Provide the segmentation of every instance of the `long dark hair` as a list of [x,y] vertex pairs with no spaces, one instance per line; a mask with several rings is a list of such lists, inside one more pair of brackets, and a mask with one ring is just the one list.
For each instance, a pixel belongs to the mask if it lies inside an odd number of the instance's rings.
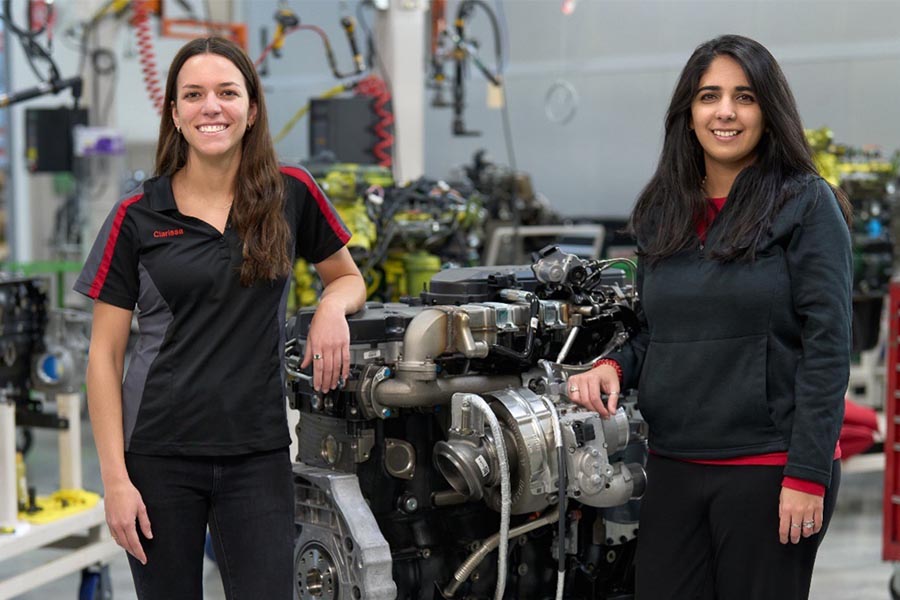
[[[760,242],[786,200],[811,177],[817,174],[792,92],[778,63],[765,47],[752,39],[735,35],[725,35],[704,43],[696,48],[680,74],[665,118],[665,139],[656,172],[641,193],[631,217],[630,229],[638,238],[641,256],[653,263],[696,244],[695,222],[706,215],[706,201],[702,188],[705,171],[704,152],[691,128],[691,107],[702,76],[717,56],[729,56],[741,66],[754,92],[762,114],[765,130],[755,150],[757,159],[737,175],[728,197],[728,209],[721,214],[721,241],[710,249],[710,256],[719,260],[752,260]],[[835,190],[843,214],[849,225],[852,208],[841,190]]]
[[189,144],[176,129],[171,114],[171,104],[177,100],[177,78],[185,62],[194,56],[201,54],[214,54],[224,57],[234,64],[244,77],[250,102],[257,105],[256,117],[252,127],[243,134],[241,158],[236,177],[234,195],[230,218],[233,226],[243,242],[243,261],[240,274],[241,283],[247,287],[258,281],[269,281],[288,274],[291,267],[288,252],[290,231],[284,215],[284,186],[268,127],[267,111],[259,77],[247,54],[235,43],[220,37],[197,38],[184,45],[175,56],[169,68],[165,93],[167,104],[161,117],[155,168],[157,174],[171,176],[186,165]]

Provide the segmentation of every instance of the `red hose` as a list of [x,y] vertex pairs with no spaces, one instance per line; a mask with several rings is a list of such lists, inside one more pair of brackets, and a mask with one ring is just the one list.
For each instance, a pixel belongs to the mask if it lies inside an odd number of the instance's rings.
[[160,115],[164,105],[164,92],[162,88],[156,62],[150,16],[149,0],[135,0],[133,22],[135,27],[139,56],[139,60],[143,74],[145,86],[152,104]]
[[[279,37],[273,37],[272,41],[265,47],[259,57],[255,60],[254,65],[258,69],[266,57],[272,50],[275,44],[279,41]],[[287,28],[283,31],[281,37],[282,40],[290,34],[297,30],[300,26]]]
[[380,119],[374,128],[374,132],[380,140],[373,148],[373,153],[381,167],[392,167],[392,149],[394,138],[390,131],[390,127],[394,122],[394,116],[388,105],[392,99],[384,81],[376,76],[369,76],[360,80],[355,87],[357,94],[373,98],[374,110]]
[[288,35],[300,30],[306,30],[315,32],[321,39],[325,49],[327,59],[334,75],[338,78],[342,78],[347,76],[338,71],[333,52],[327,35],[324,30],[317,26],[313,25],[299,25],[285,29],[282,33],[280,37],[276,36],[264,49],[254,63],[255,67],[259,68],[261,64],[279,41],[283,42]]

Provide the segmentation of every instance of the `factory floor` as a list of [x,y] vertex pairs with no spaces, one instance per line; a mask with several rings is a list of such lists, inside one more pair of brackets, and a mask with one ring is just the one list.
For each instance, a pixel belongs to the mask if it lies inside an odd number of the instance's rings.
[[[836,512],[819,554],[810,597],[815,600],[889,600],[888,583],[893,569],[892,564],[881,562],[883,464],[882,455],[855,456],[846,465]],[[39,494],[49,493],[58,487],[57,443],[55,433],[39,429],[35,434],[34,447],[26,459],[29,483],[36,486]],[[65,600],[78,598],[80,579],[79,575],[68,575],[17,597],[21,600]],[[39,550],[0,563],[0,581],[21,571],[60,556],[60,550]],[[132,600],[136,598],[124,553],[110,564],[113,598],[117,600]],[[87,489],[101,491],[98,464],[89,426],[84,424],[83,447],[84,485]],[[224,600],[225,596],[215,564],[207,560],[204,569],[205,600]]]

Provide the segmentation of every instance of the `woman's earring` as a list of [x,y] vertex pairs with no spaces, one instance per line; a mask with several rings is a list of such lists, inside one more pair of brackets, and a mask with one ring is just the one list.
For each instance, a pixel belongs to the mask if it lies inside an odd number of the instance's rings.
[[180,125],[176,125],[176,129],[179,134],[181,133],[181,129]]
[[250,131],[252,127],[253,124],[249,122],[248,123],[246,129],[248,131]]

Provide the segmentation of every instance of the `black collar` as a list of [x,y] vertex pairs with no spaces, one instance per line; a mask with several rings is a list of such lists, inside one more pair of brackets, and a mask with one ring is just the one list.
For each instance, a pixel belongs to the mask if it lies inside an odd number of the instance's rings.
[[152,178],[144,182],[144,193],[148,196],[149,206],[154,210],[158,212],[177,210],[177,205],[172,191],[171,178],[164,175],[154,178]]

